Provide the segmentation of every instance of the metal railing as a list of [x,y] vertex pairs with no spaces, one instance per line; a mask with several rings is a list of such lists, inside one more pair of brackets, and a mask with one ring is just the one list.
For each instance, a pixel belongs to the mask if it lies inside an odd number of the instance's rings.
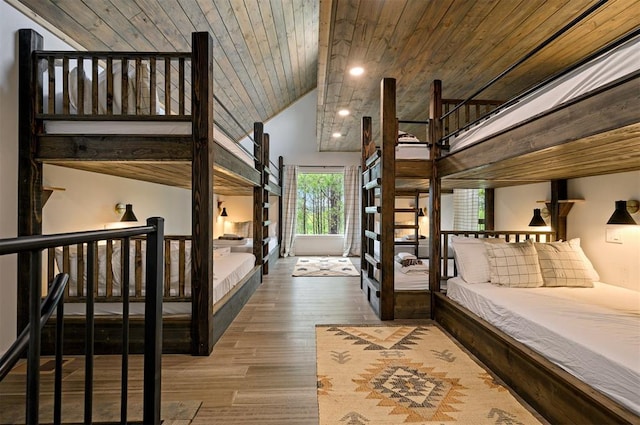
[[[64,312],[63,307],[64,292],[68,276],[63,274],[56,277],[44,302],[42,302],[41,273],[41,262],[42,250],[63,245],[87,243],[87,278],[84,423],[92,424],[93,395],[94,294],[96,286],[94,268],[97,261],[96,252],[97,242],[106,239],[121,238],[129,245],[128,239],[135,236],[147,235],[145,311],[145,326],[144,335],[145,343],[143,389],[143,424],[160,424],[162,330],[163,259],[164,219],[155,217],[147,220],[147,225],[125,229],[81,232],[61,234],[28,236],[0,240],[0,255],[16,254],[29,256],[31,267],[29,275],[29,324],[7,354],[0,361],[0,371],[9,371],[23,350],[28,345],[27,361],[26,424],[38,424],[40,403],[40,368],[41,328],[52,313],[54,308],[58,309],[56,320],[56,376],[61,373]],[[124,300],[123,316],[122,376],[126,377],[128,367],[128,300]],[[62,384],[56,377],[54,400],[54,423],[61,424],[61,400]],[[127,412],[128,388],[126,378],[122,381],[121,408],[121,423],[127,423]],[[124,293],[128,293],[129,278],[127,272],[123,277]]]

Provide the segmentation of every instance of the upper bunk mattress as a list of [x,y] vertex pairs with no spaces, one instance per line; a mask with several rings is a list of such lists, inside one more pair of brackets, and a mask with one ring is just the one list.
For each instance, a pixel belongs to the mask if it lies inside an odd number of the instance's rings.
[[479,142],[530,118],[537,116],[555,107],[631,74],[640,69],[640,36],[636,36],[613,49],[606,52],[559,78],[551,81],[512,105],[501,110],[487,119],[449,139],[451,153]]
[[490,283],[470,284],[458,277],[447,280],[447,296],[517,340],[528,346],[576,377],[625,406],[636,414],[640,414],[640,400],[637,395],[640,384],[640,293],[616,286],[595,282],[593,288],[548,287],[544,288],[505,288]]

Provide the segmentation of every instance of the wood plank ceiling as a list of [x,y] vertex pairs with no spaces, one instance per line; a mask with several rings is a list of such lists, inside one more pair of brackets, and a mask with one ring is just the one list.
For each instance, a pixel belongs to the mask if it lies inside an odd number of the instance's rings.
[[[218,106],[215,110],[217,124],[237,141],[252,131],[253,121],[266,121],[318,86],[317,143],[319,151],[360,151],[360,117],[371,116],[377,129],[379,117],[379,83],[382,77],[396,77],[398,90],[398,114],[400,119],[425,120],[428,114],[428,90],[432,79],[442,79],[444,97],[465,98],[597,1],[594,0],[197,0],[8,0],[22,3],[89,50],[189,51],[192,31],[209,31],[215,42],[214,92],[235,119]],[[479,97],[504,100],[640,25],[640,2],[636,0],[610,0],[590,17]],[[351,77],[346,71],[353,65],[363,65],[366,74],[359,78]],[[336,114],[340,108],[348,108],[352,113],[344,119]],[[343,135],[339,138],[330,137],[335,131]],[[407,129],[421,136],[421,129]]]
[[[320,10],[317,129],[321,151],[360,151],[360,117],[372,116],[375,142],[379,125],[380,81],[384,76],[397,79],[397,115],[400,120],[427,120],[428,114],[429,86],[434,79],[443,80],[443,97],[451,99],[465,99],[597,1],[593,0],[498,0],[475,1],[453,0],[421,1],[322,0]],[[478,98],[505,100],[640,25],[640,3],[636,0],[610,0],[588,18],[526,62],[498,84],[481,94]],[[358,78],[349,75],[348,70],[351,66],[363,66],[366,72]],[[412,132],[424,140],[424,127],[400,128]],[[340,108],[348,108],[352,113],[345,118],[336,114]],[[335,132],[342,134],[340,138],[330,137]]]

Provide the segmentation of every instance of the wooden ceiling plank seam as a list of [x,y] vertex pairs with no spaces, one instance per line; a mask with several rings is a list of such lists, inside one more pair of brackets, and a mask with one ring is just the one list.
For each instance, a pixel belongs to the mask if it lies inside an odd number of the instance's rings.
[[292,52],[297,55],[297,60],[299,68],[300,82],[302,86],[306,85],[306,74],[305,69],[307,64],[304,49],[305,44],[304,43],[304,17],[302,16],[304,8],[302,4],[304,2],[293,2],[292,7],[294,20],[295,36],[295,50]]
[[64,9],[60,5],[49,2],[44,2],[37,0],[19,0],[36,13],[41,16],[52,25],[61,28],[71,39],[83,41],[83,45],[92,46],[96,45],[100,50],[109,50],[102,40],[97,39],[94,35],[85,28],[81,22],[79,22]]
[[[562,4],[554,4],[555,7],[543,8],[543,10],[554,12],[543,17],[534,14],[539,8],[526,15],[523,14],[530,10],[526,5],[518,8],[517,16],[523,16],[523,20],[517,25],[511,25],[508,32],[504,30],[505,36],[500,43],[508,53],[500,61],[490,60],[493,55],[487,55],[485,51],[478,63],[479,69],[491,69],[493,74],[496,75],[510,65],[525,55],[547,38],[580,11],[581,7],[578,2],[567,2]],[[516,82],[518,89],[509,92],[507,98],[515,95],[526,87],[535,83],[536,81],[525,82],[530,74],[526,69],[532,61],[525,62],[501,80],[500,84],[488,89],[484,97],[488,98],[495,97],[490,94],[500,89],[504,94],[512,82]],[[520,29],[520,32],[514,34],[514,28]],[[531,30],[525,33],[525,29]]]
[[[231,61],[231,57],[228,53],[229,49],[234,50],[233,45],[228,31],[219,31],[216,33],[212,31],[211,33],[214,39],[214,67],[216,67],[214,74],[214,79],[215,83],[214,92],[218,94],[221,89],[225,95],[219,97],[225,106],[236,104],[232,99],[237,98],[243,108],[237,107],[236,111],[248,111],[249,114],[255,116],[264,116],[266,110],[259,111],[256,107],[248,90],[254,87],[242,83],[249,78],[244,67],[235,65]],[[199,2],[201,9],[209,22],[214,23],[216,19],[221,20],[217,10],[211,2],[206,2],[205,5]],[[248,121],[247,128],[252,125],[252,121]],[[216,25],[216,28],[224,28],[224,26]],[[209,6],[207,9],[202,9],[202,6]]]
[[[190,51],[191,37],[185,38],[181,31],[176,26],[157,0],[136,0],[142,9],[144,14],[149,21],[153,23],[159,33],[166,39],[171,51]],[[156,49],[160,50],[161,46],[156,46]]]
[[[266,19],[271,15],[263,15],[260,5],[256,0],[245,0],[245,9],[250,20],[251,26],[258,49],[259,61],[265,70],[263,77],[267,79],[264,84],[268,86],[273,94],[271,111],[279,109],[279,103],[278,99],[282,99],[284,91],[280,84],[280,76],[276,69],[275,62],[280,62],[278,49],[272,49],[269,40],[266,29],[266,25],[273,27],[273,21],[272,17],[267,23]],[[266,9],[270,12],[270,7]]]
[[[144,36],[135,28],[131,26],[128,18],[122,14],[120,10],[110,1],[92,0],[85,0],[84,4],[95,13],[95,15],[101,19],[104,24],[112,30],[112,32],[122,39],[122,48],[119,50],[136,51],[149,51],[154,50],[149,42],[139,45],[133,44],[130,40],[137,40]],[[107,50],[114,50],[110,45]],[[141,40],[147,40],[143,38]]]
[[298,60],[295,26],[295,17],[293,7],[293,0],[282,0],[283,8],[283,15],[286,26],[288,50],[290,55],[290,59],[292,66],[294,86],[299,87],[303,87],[303,85],[300,73],[301,73],[300,69],[301,65]]
[[240,24],[234,14],[232,5],[226,0],[221,0],[214,3],[217,14],[212,16],[219,19],[215,26],[219,25],[223,28],[226,28],[226,33],[221,34],[224,40],[230,42],[229,48],[224,47],[230,56],[229,59],[234,68],[244,70],[248,78],[242,80],[246,89],[249,81],[255,95],[249,95],[255,102],[259,102],[260,116],[268,116],[270,108],[264,87],[257,83],[261,81],[258,75],[256,66],[253,60],[252,53],[243,37],[232,37],[231,34],[242,34]]
[[274,68],[277,81],[278,91],[278,109],[284,104],[289,105],[295,100],[287,88],[287,75],[285,72],[285,55],[280,48],[277,34],[278,30],[277,25],[276,18],[273,13],[272,2],[266,3],[262,2],[258,2],[259,12],[263,22],[269,22],[264,27],[268,45],[268,51],[272,53],[272,57],[277,59],[271,62]]
[[270,115],[277,107],[275,99],[275,93],[273,89],[271,79],[267,70],[262,54],[262,49],[259,45],[263,41],[258,39],[250,16],[254,14],[253,9],[251,14],[247,12],[246,2],[249,0],[243,1],[239,1],[233,7],[233,14],[243,37],[242,38],[247,47],[249,55],[245,60],[250,61],[255,71],[255,75],[261,83],[259,86],[264,93],[265,98],[263,99],[266,103],[268,107],[266,112]]
[[278,47],[281,60],[280,64],[282,67],[284,87],[288,91],[287,96],[287,104],[290,104],[299,98],[302,92],[302,88],[293,84],[294,80],[294,75],[291,60],[291,53],[288,48],[287,37],[287,32],[282,2],[270,2],[271,12],[271,16],[273,17],[275,38],[274,42]]
[[317,1],[313,1],[311,2],[303,2],[304,8],[305,29],[306,29],[304,37],[305,41],[305,51],[306,61],[305,72],[307,77],[305,79],[306,82],[305,87],[310,87],[317,86],[317,66],[318,44],[318,29],[319,5]]

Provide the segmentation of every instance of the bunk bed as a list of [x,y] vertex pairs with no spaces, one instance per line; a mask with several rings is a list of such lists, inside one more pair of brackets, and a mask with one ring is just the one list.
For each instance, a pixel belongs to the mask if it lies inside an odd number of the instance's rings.
[[[20,236],[41,234],[43,164],[52,164],[192,189],[192,236],[168,238],[166,245],[164,303],[181,307],[163,320],[163,346],[165,352],[208,355],[219,338],[262,281],[264,245],[255,243],[249,269],[226,295],[216,296],[213,241],[214,193],[243,193],[254,196],[254,240],[263,241],[268,222],[263,218],[269,206],[264,200],[264,193],[279,191],[278,184],[269,180],[268,135],[262,134],[262,123],[255,123],[254,155],[238,155],[236,144],[214,125],[213,43],[209,33],[194,33],[190,53],[167,53],[42,51],[42,36],[31,30],[20,30],[19,38],[20,78],[19,133],[19,173],[18,230]],[[121,351],[121,317],[105,315],[96,320],[96,351],[108,353]],[[111,240],[105,247],[111,267],[105,269],[104,291],[97,295],[96,302],[120,302],[122,297],[112,275],[130,262],[121,257],[120,266],[113,267],[113,248],[120,242]],[[28,312],[27,298],[29,261],[19,257],[18,326],[23,328]],[[85,349],[78,330],[84,326],[83,319],[70,317],[66,324],[65,349],[72,353]],[[130,328],[132,351],[142,351],[142,317],[131,317]],[[145,296],[140,281],[140,262],[132,261],[132,299],[140,301]],[[82,301],[82,279],[78,279],[75,300],[68,291],[66,301]],[[143,249],[144,241],[132,241],[131,255]],[[49,254],[48,269],[54,268],[55,251]],[[76,252],[77,263],[82,263],[82,252]],[[44,342],[43,349],[51,348]]]
[[[373,140],[372,117],[362,117],[362,193],[362,222],[361,287],[374,311],[383,320],[422,318],[430,317],[431,299],[428,272],[420,268],[405,274],[397,254],[408,251],[413,253],[416,260],[426,267],[431,248],[420,242],[419,226],[420,210],[419,204],[420,194],[428,192],[434,168],[433,153],[437,146],[429,141],[434,139],[426,132],[424,140],[412,135],[419,134],[415,129],[425,128],[429,121],[414,121],[398,120],[396,113],[396,80],[391,78],[384,78],[381,82],[380,142],[376,144]],[[461,118],[457,118],[458,123],[471,120],[495,108],[499,101],[473,101],[473,110]],[[396,198],[413,197],[413,206],[408,208],[396,207]],[[414,216],[408,223],[396,220],[399,214]],[[395,238],[398,230],[411,233],[412,238]],[[447,100],[446,104],[449,108],[456,104],[457,100]],[[412,133],[405,131],[401,126],[410,129]]]
[[[610,296],[601,283],[594,283],[595,288],[574,288],[570,297],[562,297],[563,288],[553,294],[559,298],[542,296],[545,300],[538,308],[509,306],[501,295],[513,298],[518,290],[523,292],[522,298],[538,297],[536,290],[512,289],[502,291],[493,284],[466,285],[458,279],[441,286],[443,276],[441,251],[448,245],[447,233],[440,229],[440,195],[442,187],[454,185],[467,188],[490,187],[547,181],[552,181],[551,218],[556,239],[566,239],[566,230],[562,225],[562,204],[566,199],[566,179],[629,171],[640,169],[640,69],[640,30],[635,30],[560,74],[527,92],[469,126],[452,126],[448,123],[458,107],[443,115],[442,84],[435,80],[431,87],[430,112],[430,130],[436,151],[432,151],[434,170],[430,186],[431,246],[430,273],[433,318],[483,362],[548,420],[555,423],[640,423],[637,395],[638,375],[637,364],[638,334],[627,336],[623,341],[607,342],[608,334],[621,335],[591,321],[596,317],[613,315],[613,310],[582,299],[585,293],[598,293],[597,298]],[[532,329],[544,320],[534,310],[547,312],[552,321],[551,328],[569,338],[568,344],[575,349],[581,347],[575,357],[598,357],[596,368],[611,370],[604,357],[617,361],[632,351],[632,367],[622,374],[632,385],[631,396],[616,392],[624,385],[601,385],[539,347],[530,337],[503,326],[504,322],[528,322]],[[628,312],[615,315],[625,330],[637,331],[637,305]],[[583,330],[596,327],[601,330],[595,356],[585,346],[593,347],[594,341],[584,342]],[[554,343],[552,350],[564,351],[563,339],[556,336],[545,339]],[[499,321],[476,306],[490,303],[489,309],[501,312]],[[558,322],[569,321],[569,315],[583,323],[571,322],[562,330]],[[509,110],[529,111],[515,118],[509,117]],[[567,89],[567,85],[587,88],[583,91]],[[558,318],[558,306],[562,306],[563,316]],[[561,99],[552,105],[548,98]],[[536,102],[546,107],[541,109],[533,106]],[[563,96],[574,91],[576,96]],[[497,124],[504,119],[504,127]]]

